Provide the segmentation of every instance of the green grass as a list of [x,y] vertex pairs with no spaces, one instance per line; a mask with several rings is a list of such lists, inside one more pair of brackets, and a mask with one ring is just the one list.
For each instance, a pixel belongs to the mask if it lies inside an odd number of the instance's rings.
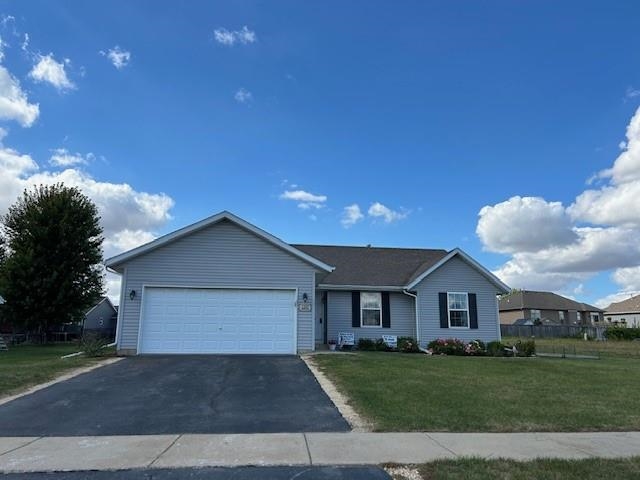
[[77,352],[79,348],[77,344],[55,344],[53,345],[40,345],[10,346],[8,352],[0,352],[0,398],[20,391],[34,385],[48,381],[68,370],[94,363],[96,359],[81,357],[76,357],[68,359],[61,359],[60,357],[67,354]]
[[[560,353],[564,350],[569,354],[595,354],[604,357],[608,357],[631,358],[640,359],[640,341],[585,341],[580,339],[570,338],[535,338],[536,346],[540,352],[549,353]],[[515,343],[518,339],[514,337],[504,337],[503,342],[507,344]],[[531,337],[521,338],[528,339]]]
[[[460,459],[439,461],[417,466],[419,472],[424,480],[599,480],[605,478],[609,480],[628,480],[640,478],[640,456],[628,459],[543,460],[520,462],[505,460]],[[396,476],[396,480],[404,480],[403,476]]]
[[372,422],[376,431],[472,431],[507,432],[530,431],[621,431],[640,430],[640,396],[637,391],[640,384],[640,360],[609,358],[598,360],[584,360],[525,358],[453,357],[374,352],[362,352],[350,355],[319,355],[314,358],[317,364],[349,398],[356,411]]

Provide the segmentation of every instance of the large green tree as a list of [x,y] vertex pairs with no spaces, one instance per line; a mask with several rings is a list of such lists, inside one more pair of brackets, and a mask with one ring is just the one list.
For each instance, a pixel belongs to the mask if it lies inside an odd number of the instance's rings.
[[1,234],[6,248],[5,256],[0,273],[0,291],[6,302],[5,314],[14,325],[24,327],[30,331],[45,332],[48,326],[77,319],[103,295],[102,243],[103,239],[97,208],[79,189],[58,184],[51,186],[39,186],[25,192],[2,218]]

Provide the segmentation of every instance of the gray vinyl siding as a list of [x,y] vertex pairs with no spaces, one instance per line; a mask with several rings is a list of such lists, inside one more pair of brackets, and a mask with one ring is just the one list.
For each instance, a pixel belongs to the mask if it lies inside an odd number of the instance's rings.
[[[298,289],[298,299],[301,303],[305,292],[310,302],[314,303],[315,278],[316,268],[232,223],[226,220],[189,235],[127,262],[118,269],[126,266],[121,312],[122,323],[118,348],[124,351],[136,351],[139,331],[140,309],[142,303],[143,285],[196,287],[275,288]],[[299,352],[313,349],[313,312],[297,312],[297,343]],[[130,290],[135,290],[137,294],[133,302],[129,298]]]
[[[496,295],[500,293],[497,288],[475,269],[459,258],[454,257],[432,273],[416,286],[419,308],[419,330],[421,346],[425,346],[429,342],[438,338],[456,338],[467,341],[477,339],[487,342],[499,339],[499,319]],[[439,297],[439,292],[464,292],[476,294],[478,317],[478,329],[460,329],[440,328]]]
[[[84,330],[111,330],[115,328],[115,320],[116,312],[114,308],[110,305],[108,301],[101,301],[85,318],[83,324]],[[103,326],[100,325],[101,318],[103,321]]]
[[385,335],[410,336],[415,338],[415,304],[413,298],[400,293],[390,293],[390,328],[352,328],[352,295],[350,291],[328,291],[328,297],[327,312],[328,340],[337,340],[339,333],[354,333],[355,341],[361,338],[378,339]]

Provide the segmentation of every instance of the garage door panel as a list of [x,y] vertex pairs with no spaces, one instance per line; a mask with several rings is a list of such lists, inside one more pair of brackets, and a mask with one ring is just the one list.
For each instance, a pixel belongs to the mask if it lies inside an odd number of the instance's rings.
[[168,288],[146,288],[144,292],[140,344],[140,353],[295,353],[295,325],[294,290],[247,290]]

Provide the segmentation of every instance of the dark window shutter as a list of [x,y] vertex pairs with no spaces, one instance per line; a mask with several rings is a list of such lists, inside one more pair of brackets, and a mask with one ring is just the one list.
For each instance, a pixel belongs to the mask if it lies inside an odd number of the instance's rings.
[[352,327],[356,328],[360,327],[360,320],[361,322],[360,313],[360,291],[352,291]]
[[470,329],[478,329],[477,303],[476,298],[476,293],[468,293],[468,297],[470,322]]
[[440,292],[439,295],[440,320],[440,328],[448,328],[448,297],[446,292]]
[[381,296],[382,300],[382,328],[391,328],[390,321],[390,305],[389,292],[382,292]]

